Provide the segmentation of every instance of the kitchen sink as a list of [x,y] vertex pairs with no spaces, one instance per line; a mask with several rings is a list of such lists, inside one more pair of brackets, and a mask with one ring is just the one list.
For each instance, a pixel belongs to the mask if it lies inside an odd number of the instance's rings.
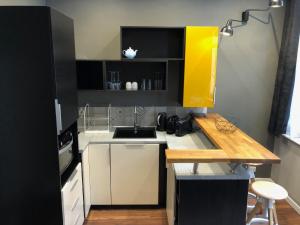
[[135,129],[133,128],[135,127],[118,127],[120,128],[116,128],[113,138],[156,138],[156,131],[154,127],[139,127]]

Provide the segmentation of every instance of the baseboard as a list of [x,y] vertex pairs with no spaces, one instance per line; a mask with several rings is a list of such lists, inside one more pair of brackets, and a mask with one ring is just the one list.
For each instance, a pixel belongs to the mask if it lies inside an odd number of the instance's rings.
[[288,196],[287,201],[291,207],[295,209],[295,210],[300,216],[300,207],[290,196],[289,198]]
[[[288,198],[286,200],[291,207],[300,215],[300,207],[289,195]],[[274,182],[271,178],[254,178],[257,180],[263,180],[267,181]]]

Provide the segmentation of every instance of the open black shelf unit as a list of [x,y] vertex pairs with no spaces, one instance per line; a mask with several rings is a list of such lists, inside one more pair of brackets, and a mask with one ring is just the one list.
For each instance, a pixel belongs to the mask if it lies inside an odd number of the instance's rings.
[[[89,90],[116,91],[122,91],[126,92],[125,88],[125,84],[127,81],[132,82],[138,82],[138,91],[144,91],[149,92],[154,91],[158,91],[162,92],[167,90],[168,61],[164,60],[154,59],[150,61],[148,60],[145,61],[141,60],[107,60],[103,61],[93,60],[77,60],[77,81],[79,90]],[[110,72],[119,72],[119,76],[121,83],[121,90],[110,90],[108,86],[107,87],[107,82],[111,81]],[[151,80],[152,86],[152,90],[141,90],[141,84],[143,79]],[[155,79],[160,79],[162,82],[162,89],[155,89],[154,84]]]
[[[146,81],[150,80],[151,82],[152,89],[147,91],[167,91],[167,86],[168,62],[163,60],[139,61],[141,60],[135,61],[127,61],[112,60],[108,61],[105,61],[105,81],[111,80],[109,76],[110,71],[120,71],[121,90],[125,91],[125,84],[127,81],[132,82],[138,82],[138,91],[145,91],[141,89],[142,80],[146,78]],[[154,85],[154,81],[158,79],[162,81],[162,88],[158,90]],[[108,87],[105,88],[108,89]]]
[[[94,106],[101,106],[111,104],[118,106],[128,106],[132,105],[151,106],[173,106],[182,104],[183,79],[184,73],[185,31],[184,27],[127,27],[121,27],[121,47],[120,52],[121,56],[121,60],[77,60],[77,71],[79,95],[79,105],[82,106],[88,103]],[[119,72],[119,76],[121,83],[121,90],[110,90],[108,83],[111,79],[111,72]],[[128,59],[122,54],[122,50],[129,48],[138,49],[137,56],[133,59]],[[138,91],[129,91],[125,90],[125,85],[127,81],[132,82],[138,82]],[[141,90],[142,79],[151,80],[152,84],[152,90]],[[162,88],[156,91],[154,83],[157,79],[162,81]]]
[[[180,27],[125,27],[121,27],[121,49],[124,50],[128,49],[130,47],[138,50],[136,58],[155,58],[184,59],[184,45],[185,35],[184,28]],[[121,58],[127,58],[121,52]]]

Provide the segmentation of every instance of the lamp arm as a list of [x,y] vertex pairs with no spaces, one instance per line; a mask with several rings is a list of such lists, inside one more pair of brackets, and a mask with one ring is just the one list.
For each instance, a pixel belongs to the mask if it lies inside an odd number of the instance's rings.
[[[237,28],[245,25],[245,24],[242,20],[230,19],[226,22],[226,26],[230,25],[231,26],[233,27],[231,28]],[[232,24],[234,23],[232,22],[241,23],[240,25],[233,26]]]
[[257,11],[262,12],[271,10],[270,9],[270,7],[263,9],[248,9],[244,11],[246,12]]
[[234,22],[243,23],[243,21],[234,19],[230,19],[226,22],[226,26],[230,25],[231,27],[233,23]]
[[235,22],[243,23],[243,21],[241,20],[237,20],[233,19],[230,21]]
[[249,16],[254,19],[264,24],[270,24],[271,20],[272,20],[272,18],[271,14],[269,14],[268,19],[269,20],[265,21],[250,14]]

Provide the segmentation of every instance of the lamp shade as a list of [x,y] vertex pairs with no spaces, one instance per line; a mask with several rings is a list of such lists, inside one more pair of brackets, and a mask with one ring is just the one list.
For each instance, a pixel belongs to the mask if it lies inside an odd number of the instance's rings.
[[273,8],[277,8],[285,6],[284,5],[284,1],[282,0],[270,0],[269,2],[269,6]]
[[233,29],[231,25],[229,24],[227,24],[223,27],[222,28],[220,32],[223,36],[233,36]]

